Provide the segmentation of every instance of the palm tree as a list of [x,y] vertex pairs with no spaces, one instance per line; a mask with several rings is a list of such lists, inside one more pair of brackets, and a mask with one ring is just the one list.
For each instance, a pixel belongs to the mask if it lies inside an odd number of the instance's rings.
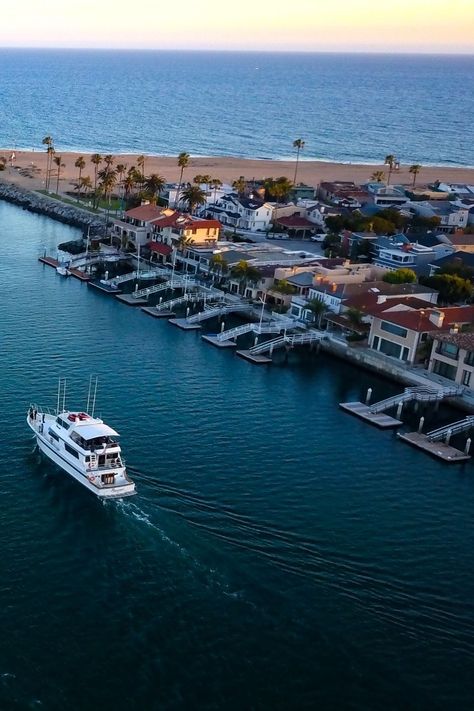
[[144,169],[145,171],[145,156],[140,154],[137,158],[137,164],[140,169],[142,181],[143,183],[145,179]]
[[232,182],[232,187],[239,195],[240,196],[244,194],[247,187],[247,182],[244,178],[243,175],[236,180]]
[[123,182],[123,176],[127,168],[127,164],[123,163],[119,163],[116,167],[116,171],[119,177],[119,182]]
[[49,184],[51,168],[51,163],[54,152],[53,142],[53,138],[49,135],[42,138],[42,144],[46,146],[47,155],[45,187],[47,191],[49,188]]
[[293,188],[293,183],[283,175],[275,180],[271,179],[267,181],[265,186],[269,194],[279,203],[287,199]]
[[128,199],[134,188],[136,183],[135,181],[135,177],[133,171],[129,171],[126,178],[124,179],[123,183],[125,196],[126,200]]
[[412,186],[414,189],[415,185],[417,176],[421,170],[422,166],[419,164],[414,164],[410,166],[409,171],[413,176],[413,181]]
[[299,138],[300,139],[296,139],[293,143],[293,146],[297,151],[295,170],[294,176],[293,185],[296,186],[297,173],[298,169],[300,153],[303,149],[305,145],[305,141],[303,139]]
[[377,171],[375,171],[371,176],[370,180],[379,183],[381,183],[385,181],[385,172],[381,170]]
[[214,189],[214,204],[216,201],[217,190],[222,187],[223,184],[221,180],[217,178],[216,178],[209,180],[209,186],[213,191]]
[[180,175],[177,192],[176,194],[175,207],[178,205],[180,197],[182,182],[183,174],[184,170],[189,164],[190,159],[190,155],[185,152],[181,152],[178,157],[178,167],[180,167]]
[[152,174],[146,178],[144,184],[146,189],[152,196],[155,202],[160,195],[166,183],[165,179],[161,176],[157,174]]
[[114,162],[115,160],[114,156],[110,154],[104,156],[104,163],[106,164],[107,168],[110,168]]
[[392,173],[396,163],[396,157],[392,154],[390,154],[385,157],[384,164],[388,166],[389,170],[388,177],[388,185],[390,184],[391,176]]
[[315,323],[317,319],[318,328],[321,328],[321,323],[323,315],[326,311],[326,306],[324,302],[320,299],[315,298],[315,299],[310,300],[307,304],[305,308],[313,314]]
[[76,160],[74,164],[76,168],[78,168],[79,172],[78,176],[77,185],[79,185],[79,191],[80,193],[81,180],[82,176],[82,172],[86,165],[85,160],[83,156],[79,156]]
[[90,158],[91,163],[94,165],[94,193],[96,192],[97,188],[98,168],[102,161],[102,156],[99,154],[93,154]]
[[88,190],[88,191],[92,190],[93,185],[90,176],[85,176],[81,178],[79,186],[79,195],[83,189],[85,191]]
[[192,215],[197,207],[206,204],[206,196],[204,191],[197,185],[189,185],[182,193],[182,199],[187,205],[189,211]]
[[223,272],[227,270],[228,265],[226,260],[220,253],[216,253],[210,258],[209,263],[209,271],[214,272],[222,277]]
[[57,177],[56,194],[59,194],[59,184],[61,168],[65,167],[65,165],[62,161],[62,157],[60,156],[55,156],[53,160],[57,167]]
[[231,273],[233,277],[238,279],[242,288],[242,292],[244,295],[246,287],[249,282],[255,283],[261,278],[261,274],[256,268],[252,266],[245,260],[241,260],[231,269]]
[[103,194],[105,200],[109,199],[110,204],[112,191],[115,186],[117,181],[117,177],[116,172],[108,167],[106,167],[98,173],[98,177],[100,181],[99,186],[98,192]]

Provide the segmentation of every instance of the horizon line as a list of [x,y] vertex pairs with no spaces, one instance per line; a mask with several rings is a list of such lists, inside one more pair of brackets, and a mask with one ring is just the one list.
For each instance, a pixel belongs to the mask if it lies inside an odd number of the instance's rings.
[[304,50],[296,49],[252,48],[189,48],[171,47],[167,48],[137,47],[73,46],[46,46],[24,45],[0,45],[0,50],[70,51],[88,52],[95,51],[111,52],[115,51],[122,52],[158,52],[202,53],[241,53],[250,54],[254,53],[265,54],[284,54],[307,55],[311,54],[326,55],[332,54],[345,55],[371,55],[394,56],[443,56],[474,57],[474,49],[465,51],[437,50],[418,51],[413,49],[405,50],[353,49],[349,50],[331,49],[308,49]]

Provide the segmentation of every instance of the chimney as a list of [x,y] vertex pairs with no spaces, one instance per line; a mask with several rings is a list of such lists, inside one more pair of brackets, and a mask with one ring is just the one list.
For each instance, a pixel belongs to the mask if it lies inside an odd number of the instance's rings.
[[429,315],[429,319],[436,327],[441,328],[443,325],[445,314],[444,312],[436,310],[433,310]]
[[377,297],[377,304],[382,304],[386,302],[387,300],[387,299],[386,295],[379,294]]

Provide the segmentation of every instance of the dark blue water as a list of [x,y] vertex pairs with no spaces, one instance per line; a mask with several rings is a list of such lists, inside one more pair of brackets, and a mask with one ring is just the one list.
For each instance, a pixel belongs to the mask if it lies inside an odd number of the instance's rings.
[[418,56],[189,52],[149,52],[34,50],[1,49],[0,54],[0,147],[39,148],[44,135],[53,135],[57,149],[108,153],[128,152],[175,155],[184,150],[196,155],[231,155],[244,157],[293,158],[292,140],[302,136],[306,142],[303,158],[369,163],[382,161],[388,153],[396,154],[403,163],[474,165],[473,117],[474,113],[474,56]]
[[[2,427],[0,547],[0,708],[4,711],[43,708],[48,710],[289,709],[471,709],[474,690],[473,466],[448,468],[397,441],[392,433],[378,431],[341,412],[336,403],[359,398],[370,383],[379,397],[395,392],[396,386],[323,356],[292,356],[288,362],[261,369],[203,343],[198,335],[182,332],[39,265],[37,255],[76,234],[73,230],[0,202],[0,281],[1,339],[0,404]],[[125,456],[140,490],[134,499],[103,504],[36,455],[24,415],[31,399],[54,406],[57,376],[69,376],[69,405],[83,407],[90,372],[100,375],[99,409],[108,422],[122,433]]]

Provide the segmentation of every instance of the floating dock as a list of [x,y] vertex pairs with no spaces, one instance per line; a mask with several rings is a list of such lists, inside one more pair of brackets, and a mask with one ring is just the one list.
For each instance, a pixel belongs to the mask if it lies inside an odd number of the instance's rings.
[[186,318],[171,318],[169,321],[170,324],[174,325],[183,330],[200,330],[201,328],[200,323],[189,323]]
[[212,335],[208,334],[206,335],[201,335],[202,339],[211,344],[219,348],[235,348],[237,345],[235,341],[229,340],[218,340],[217,336],[220,334]]
[[400,427],[403,423],[399,420],[387,415],[383,412],[371,412],[371,407],[360,402],[348,402],[346,403],[340,403],[339,406],[344,410],[371,424],[383,429]]
[[420,449],[437,458],[449,463],[467,461],[472,458],[466,453],[440,441],[431,441],[427,436],[417,432],[412,432],[408,433],[397,433],[399,438],[411,445]]
[[68,271],[70,275],[84,282],[89,282],[91,278],[90,275],[83,271],[75,268],[68,268]]
[[239,356],[254,364],[258,364],[259,365],[264,364],[268,364],[272,362],[272,359],[267,356],[259,354],[254,354],[249,350],[239,350],[235,352]]
[[148,298],[135,297],[131,294],[119,294],[115,296],[118,300],[130,306],[145,306],[148,302]]
[[48,266],[54,267],[55,268],[59,266],[60,262],[57,260],[51,257],[45,256],[38,258],[38,261]]
[[147,314],[155,318],[162,319],[168,319],[175,316],[176,314],[169,310],[158,310],[154,307],[141,307],[141,310]]
[[118,295],[122,293],[120,289],[116,288],[115,289],[106,284],[101,283],[100,280],[92,280],[88,282],[88,286],[92,287],[98,290],[108,294],[114,295]]

